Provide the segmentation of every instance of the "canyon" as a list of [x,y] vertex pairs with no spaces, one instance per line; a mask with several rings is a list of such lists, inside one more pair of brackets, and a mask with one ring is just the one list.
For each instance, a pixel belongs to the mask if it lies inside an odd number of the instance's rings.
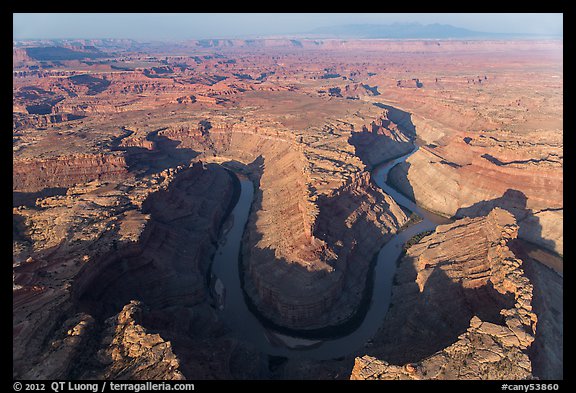
[[[19,379],[539,379],[562,379],[563,185],[562,42],[552,41],[258,40],[201,40],[161,46],[124,41],[69,42],[60,48],[28,40],[13,49],[13,377]],[[446,221],[406,243],[393,275],[389,308],[373,338],[341,358],[319,359],[305,354],[317,344],[347,336],[361,323],[371,302],[373,274],[380,249],[418,221],[418,215],[376,183],[374,174],[383,164],[407,156],[388,172],[387,185]],[[254,190],[236,261],[245,304],[269,333],[271,345],[281,347],[284,335],[305,343],[289,356],[275,356],[240,335],[222,315],[212,263],[236,217],[232,212],[240,197],[240,180],[249,181]]]
[[[436,231],[409,249],[399,265],[393,290],[392,305],[380,332],[375,336],[369,352],[377,354],[376,358],[367,356],[357,359],[352,375],[353,379],[431,378],[436,379],[524,379],[531,375],[531,362],[523,351],[533,343],[538,318],[532,311],[533,289],[521,267],[522,260],[516,259],[507,244],[517,236],[518,227],[511,214],[497,207],[486,216],[472,219],[466,218],[437,227]],[[377,359],[386,359],[388,364],[380,363]],[[388,363],[399,363],[402,367]]]

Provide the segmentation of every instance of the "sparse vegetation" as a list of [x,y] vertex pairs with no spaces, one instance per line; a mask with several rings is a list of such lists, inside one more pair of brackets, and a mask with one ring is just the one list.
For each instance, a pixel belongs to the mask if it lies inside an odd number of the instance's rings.
[[407,222],[402,225],[399,229],[398,232],[400,232],[404,230],[413,225],[417,224],[423,220],[423,218],[414,212],[411,212]]
[[428,230],[430,231],[425,231],[417,234],[412,237],[404,244],[403,249],[405,251],[406,251],[412,246],[418,243],[420,240],[434,232],[433,230]]

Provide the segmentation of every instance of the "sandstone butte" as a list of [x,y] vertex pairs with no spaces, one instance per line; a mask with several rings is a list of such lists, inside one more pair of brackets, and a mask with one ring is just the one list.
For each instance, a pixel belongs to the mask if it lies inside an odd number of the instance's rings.
[[[557,42],[385,42],[376,40],[303,42],[261,40],[249,45],[242,40],[189,42],[175,52],[168,46],[161,55],[148,56],[130,49],[131,42],[84,42],[88,52],[92,46],[123,51],[117,62],[62,60],[57,67],[44,68],[28,49],[14,48],[13,165],[13,374],[14,378],[251,379],[259,378],[414,379],[485,379],[562,378],[562,335],[562,241],[562,71]],[[255,196],[242,243],[242,265],[245,292],[262,317],[285,328],[303,330],[334,326],[350,318],[359,306],[373,256],[406,222],[409,214],[371,181],[370,170],[380,163],[410,152],[416,138],[420,149],[392,171],[388,182],[424,207],[457,219],[411,247],[400,263],[392,293],[392,306],[372,343],[340,360],[322,361],[285,359],[273,366],[269,357],[234,335],[216,313],[209,280],[210,264],[224,223],[237,198],[238,182],[224,167],[244,175],[255,184]]]

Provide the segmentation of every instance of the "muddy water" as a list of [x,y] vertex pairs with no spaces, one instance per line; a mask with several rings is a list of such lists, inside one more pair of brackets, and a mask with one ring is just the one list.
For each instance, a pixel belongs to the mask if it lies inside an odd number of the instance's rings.
[[263,352],[270,355],[321,360],[336,358],[351,354],[362,349],[382,324],[390,303],[392,283],[396,267],[396,261],[402,250],[402,246],[413,236],[421,232],[434,229],[437,225],[449,222],[446,218],[438,216],[420,208],[407,198],[386,184],[387,175],[392,167],[405,160],[418,149],[416,147],[412,152],[395,160],[381,165],[373,171],[373,178],[376,184],[403,206],[423,217],[422,221],[400,232],[381,248],[374,270],[374,285],[370,305],[363,321],[359,327],[351,333],[336,339],[322,341],[291,337],[271,331],[263,326],[247,307],[241,287],[238,258],[243,233],[250,209],[254,191],[252,183],[248,180],[241,180],[241,192],[239,200],[231,214],[233,222],[221,240],[213,262],[213,273],[217,278],[220,308],[223,318],[238,338],[250,342]]

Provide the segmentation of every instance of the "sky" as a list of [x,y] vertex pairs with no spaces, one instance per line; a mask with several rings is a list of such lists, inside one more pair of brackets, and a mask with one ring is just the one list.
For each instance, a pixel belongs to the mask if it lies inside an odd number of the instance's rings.
[[126,38],[138,40],[178,40],[212,38],[235,38],[276,35],[286,35],[306,32],[321,27],[349,24],[384,24],[417,22],[423,24],[441,23],[483,32],[562,35],[563,25],[563,14],[559,13],[491,13],[355,13],[202,13],[198,14],[148,13],[13,13],[13,39],[98,38]]

